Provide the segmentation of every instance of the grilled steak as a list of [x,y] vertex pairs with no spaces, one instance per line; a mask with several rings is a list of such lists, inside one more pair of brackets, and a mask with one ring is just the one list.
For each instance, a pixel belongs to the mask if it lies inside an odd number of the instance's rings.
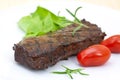
[[79,25],[75,24],[69,25],[70,26],[66,27],[65,28],[54,33],[48,33],[48,34],[43,36],[37,37],[26,38],[21,41],[17,44],[15,44],[13,48],[15,51],[15,61],[19,62],[21,64],[29,67],[33,69],[44,69],[55,64],[59,61],[65,59],[66,59],[70,56],[75,55],[80,51],[86,48],[91,45],[100,43],[104,38],[105,34],[105,33],[101,31],[101,30],[96,24],[92,24],[89,22],[83,19],[82,22],[84,24],[88,26],[88,28],[83,27],[79,30],[75,32],[74,37],[72,34],[73,30]]

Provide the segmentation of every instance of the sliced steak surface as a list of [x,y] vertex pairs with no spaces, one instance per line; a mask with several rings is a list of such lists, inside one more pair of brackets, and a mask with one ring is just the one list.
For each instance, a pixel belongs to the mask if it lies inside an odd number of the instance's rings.
[[21,64],[33,69],[44,69],[55,64],[59,61],[67,58],[73,55],[76,55],[77,53],[91,45],[100,43],[104,38],[105,35],[107,35],[103,32],[101,30],[96,24],[93,24],[89,22],[84,19],[83,18],[82,23],[87,26],[89,27],[85,28],[87,27],[83,27],[76,31],[74,35],[72,34],[74,29],[78,26],[77,24],[73,24],[68,26],[68,27],[63,28],[63,29],[58,31],[54,33],[50,33],[46,35],[37,37],[26,38],[19,42],[20,43],[15,44],[13,48],[15,52],[15,61],[16,61]]

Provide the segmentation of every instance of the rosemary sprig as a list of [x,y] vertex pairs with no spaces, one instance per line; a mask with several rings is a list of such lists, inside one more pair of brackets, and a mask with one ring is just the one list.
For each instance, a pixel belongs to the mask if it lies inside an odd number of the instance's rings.
[[81,8],[83,7],[78,7],[75,11],[74,16],[76,16],[77,12],[80,8]]
[[80,25],[73,30],[72,34],[74,37],[75,32],[79,30],[82,26],[82,24]]
[[71,69],[67,67],[62,65],[62,67],[63,67],[67,70],[63,71],[56,71],[51,73],[58,74],[66,74],[72,79],[73,79],[72,74],[74,73],[78,73],[82,75],[90,75],[88,74],[80,72],[84,69],[79,68],[77,69]]
[[[75,14],[73,14],[70,10],[66,9],[66,10],[70,15],[74,17],[74,18],[77,22],[81,23],[81,21],[77,18]],[[78,11],[78,10],[77,9],[77,11]]]
[[82,27],[87,27],[88,29],[88,26],[83,24],[81,21],[82,20],[79,20],[76,16],[77,13],[79,9],[83,8],[82,7],[78,7],[75,11],[74,15],[70,10],[66,9],[66,10],[70,15],[74,17],[74,22],[80,25],[74,29],[72,33],[73,37],[76,31],[77,31]]

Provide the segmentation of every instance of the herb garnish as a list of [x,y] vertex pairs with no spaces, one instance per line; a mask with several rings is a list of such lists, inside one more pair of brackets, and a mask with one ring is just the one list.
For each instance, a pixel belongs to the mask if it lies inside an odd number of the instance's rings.
[[52,73],[57,74],[66,74],[72,79],[73,79],[72,74],[74,73],[78,73],[82,75],[90,75],[88,74],[80,72],[84,69],[79,68],[77,69],[71,69],[67,67],[62,65],[62,68],[63,66],[66,70],[61,72],[59,71],[52,72]]
[[78,10],[79,9],[82,7],[79,8],[79,7],[75,10],[75,14],[73,14],[70,10],[66,9],[66,11],[72,15],[74,17],[75,21],[79,22],[77,23],[81,23],[81,22],[76,16],[76,14]]
[[77,11],[83,7],[79,7],[75,10],[74,15],[70,10],[66,9],[66,10],[70,15],[74,17],[74,23],[76,23],[80,25],[74,29],[72,33],[73,37],[75,33],[75,32],[79,30],[80,28],[84,26],[85,27],[89,27],[85,25],[81,22],[81,20],[76,17]]

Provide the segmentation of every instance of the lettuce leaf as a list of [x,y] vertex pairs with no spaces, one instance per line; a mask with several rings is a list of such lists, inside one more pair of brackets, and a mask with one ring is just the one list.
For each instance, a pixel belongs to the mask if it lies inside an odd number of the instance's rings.
[[19,28],[25,32],[26,33],[25,37],[27,37],[40,36],[50,32],[53,32],[65,27],[71,24],[71,21],[66,19],[65,17],[58,16],[54,14],[48,10],[42,7],[38,6],[35,12],[34,12],[27,16],[22,17],[19,21],[18,24]]

